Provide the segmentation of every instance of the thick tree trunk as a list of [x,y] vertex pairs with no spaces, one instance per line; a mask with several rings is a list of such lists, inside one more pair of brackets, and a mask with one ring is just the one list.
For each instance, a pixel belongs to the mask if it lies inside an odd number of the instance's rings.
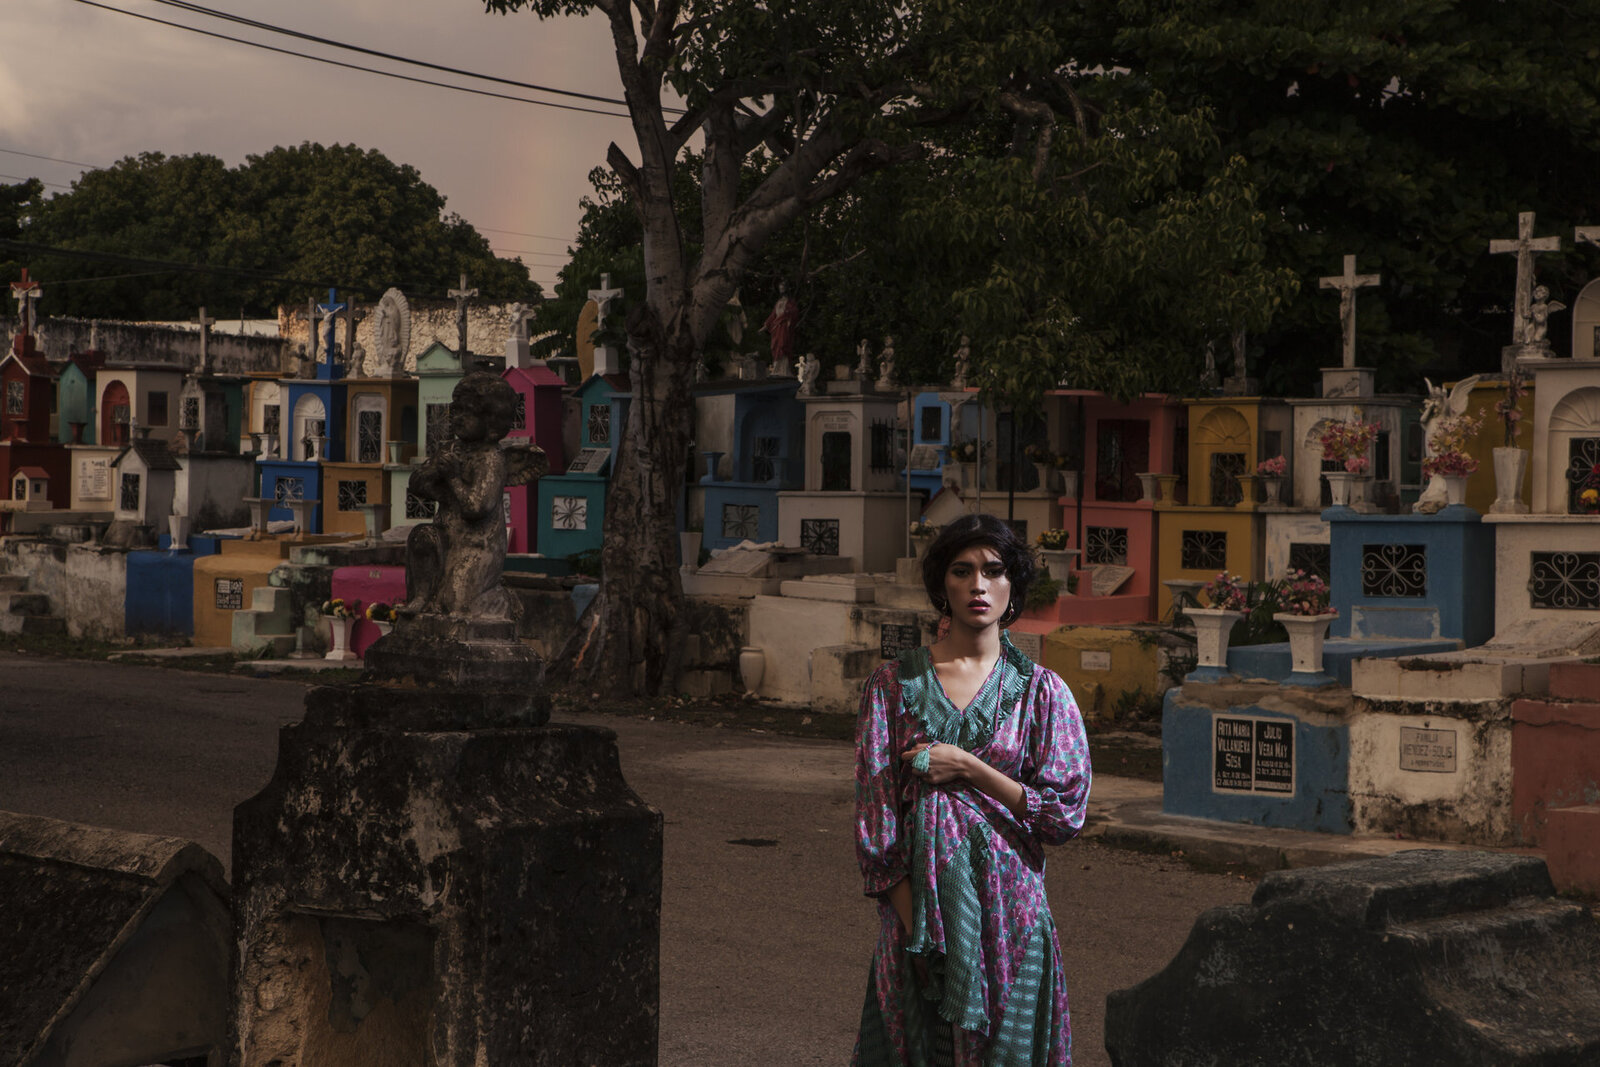
[[605,505],[601,588],[552,672],[607,694],[654,695],[670,691],[677,678],[683,650],[683,596],[679,576],[678,518],[683,501],[689,444],[693,431],[692,365],[696,346],[681,312],[670,317],[666,329],[646,304],[630,315],[629,333],[634,349],[630,373],[633,393]]

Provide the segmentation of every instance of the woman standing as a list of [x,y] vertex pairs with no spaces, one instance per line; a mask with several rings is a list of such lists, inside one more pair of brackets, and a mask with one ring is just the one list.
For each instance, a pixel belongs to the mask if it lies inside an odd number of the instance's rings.
[[861,1067],[1070,1065],[1071,1037],[1059,944],[1044,893],[1042,846],[1063,843],[1082,827],[1090,784],[1090,762],[1079,710],[1061,677],[1027,660],[1001,630],[1019,615],[1035,570],[1029,547],[1006,524],[989,515],[971,515],[946,526],[924,557],[923,578],[933,605],[948,617],[948,632],[935,645],[909,651],[878,669],[864,691],[857,731],[856,834],[866,894],[878,900],[881,924],[853,1063]]

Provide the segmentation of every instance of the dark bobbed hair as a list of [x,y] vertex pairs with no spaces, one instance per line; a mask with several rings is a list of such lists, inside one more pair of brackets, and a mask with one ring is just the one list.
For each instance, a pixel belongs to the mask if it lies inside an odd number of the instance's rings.
[[1004,521],[990,514],[979,513],[962,516],[944,526],[924,557],[922,570],[925,588],[934,607],[942,613],[948,613],[949,607],[945,593],[945,579],[952,560],[974,546],[989,547],[998,554],[1011,585],[1011,600],[999,621],[1000,625],[1007,626],[1020,615],[1036,572],[1033,554],[1028,544]]

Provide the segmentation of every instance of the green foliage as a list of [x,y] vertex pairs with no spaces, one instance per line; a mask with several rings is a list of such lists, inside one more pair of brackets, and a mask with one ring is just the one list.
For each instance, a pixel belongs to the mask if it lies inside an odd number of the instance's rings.
[[[69,191],[33,203],[28,219],[13,236],[41,246],[119,254],[130,262],[29,253],[32,274],[46,283],[42,313],[111,318],[185,318],[198,307],[270,315],[280,303],[298,303],[331,285],[362,291],[371,299],[393,284],[419,296],[442,296],[464,270],[487,300],[530,299],[537,291],[520,261],[495,258],[488,241],[457,216],[444,214],[445,199],[409,166],[395,164],[375,150],[307,143],[293,148],[277,147],[232,169],[210,155],[174,156],[147,152],[83,174]],[[132,259],[228,268],[234,273],[164,269]]]
[[1047,607],[1054,604],[1059,598],[1062,590],[1062,582],[1045,573],[1037,574],[1029,588],[1025,602],[1025,607],[1030,610]]
[[[1590,176],[1600,167],[1600,25],[1592,5],[1513,5],[1491,0],[1398,0],[1382,4],[1351,4],[1328,0],[1283,4],[1229,0],[1091,0],[1076,7],[1088,49],[1075,53],[1082,62],[1120,65],[1182,109],[1211,108],[1219,160],[1239,156],[1266,218],[1265,263],[1299,278],[1258,347],[1272,356],[1259,369],[1267,392],[1291,394],[1309,387],[1316,369],[1339,355],[1338,299],[1315,285],[1318,276],[1337,273],[1347,252],[1360,255],[1359,269],[1383,274],[1382,288],[1363,292],[1358,319],[1360,363],[1378,368],[1379,388],[1413,388],[1420,374],[1499,369],[1499,348],[1511,340],[1507,305],[1515,273],[1510,257],[1488,255],[1489,239],[1515,236],[1517,211],[1537,211],[1539,235],[1560,234],[1570,244],[1572,225],[1592,222],[1597,204]],[[1587,250],[1538,257],[1540,277],[1567,303],[1596,267],[1595,253]],[[1564,330],[1551,330],[1552,340],[1564,347]]]

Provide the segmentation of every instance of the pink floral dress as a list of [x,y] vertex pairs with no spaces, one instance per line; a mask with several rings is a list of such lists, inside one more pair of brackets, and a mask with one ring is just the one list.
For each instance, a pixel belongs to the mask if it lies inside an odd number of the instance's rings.
[[[1031,662],[1003,637],[1002,653],[993,672],[966,709],[956,709],[944,693],[926,648],[913,649],[879,668],[865,688],[857,727],[856,842],[867,895],[879,898],[880,926],[853,1063],[859,1067],[1053,1067],[1070,1064],[1071,1033],[1059,945],[1044,891],[1044,847],[1072,838],[1083,825],[1091,776],[1086,738],[1077,704],[1060,676]],[[933,787],[912,773],[899,754],[926,740],[958,745],[1024,785],[1027,812],[1019,820],[1007,807],[962,782]],[[912,888],[914,924],[908,934],[884,894],[906,877]]]

